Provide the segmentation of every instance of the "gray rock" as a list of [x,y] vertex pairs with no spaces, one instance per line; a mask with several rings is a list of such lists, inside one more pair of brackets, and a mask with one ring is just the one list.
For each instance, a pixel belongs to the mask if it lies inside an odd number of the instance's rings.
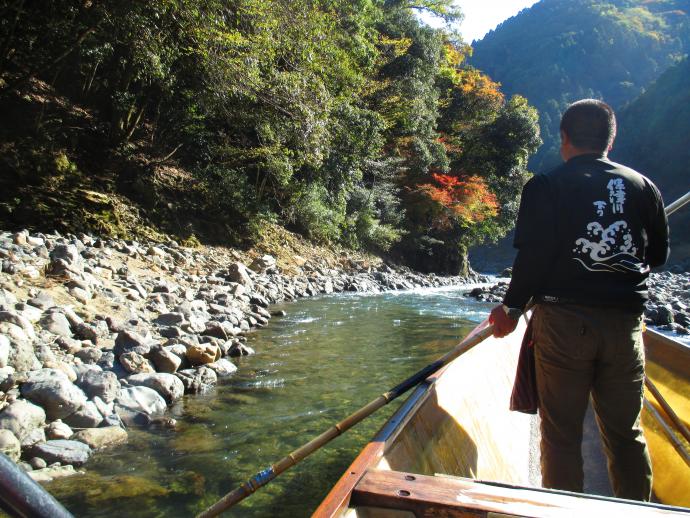
[[8,338],[4,335],[0,335],[0,368],[4,368],[9,365],[10,347],[10,342]]
[[237,367],[230,361],[224,358],[221,358],[215,362],[207,364],[206,367],[210,368],[216,373],[218,377],[225,377],[229,376],[233,374],[237,371]]
[[63,313],[56,312],[52,312],[45,315],[41,320],[41,325],[46,331],[59,336],[67,338],[71,338],[73,333],[69,322],[67,318]]
[[95,364],[102,358],[103,352],[99,349],[92,347],[86,347],[76,352],[75,355],[78,358],[85,364]]
[[230,347],[227,354],[232,357],[246,356],[255,354],[254,349],[241,342],[235,342]]
[[196,369],[187,369],[174,373],[178,376],[185,386],[185,393],[202,393],[211,389],[217,382],[217,374],[212,370],[205,366],[203,366]]
[[45,431],[47,439],[67,439],[71,438],[74,432],[69,426],[60,420],[58,420],[51,423],[46,427]]
[[264,256],[257,258],[251,263],[250,268],[254,271],[258,273],[263,273],[267,270],[276,268],[276,260],[273,256],[269,255],[264,255]]
[[156,373],[152,374],[135,374],[126,379],[132,386],[144,386],[152,389],[159,393],[166,401],[169,404],[180,398],[184,395],[185,387],[183,383],[179,378],[172,374],[164,373]]
[[13,432],[7,429],[0,429],[0,452],[11,458],[14,462],[18,462],[21,452],[21,445],[19,439],[15,436]]
[[43,469],[47,467],[47,464],[45,460],[39,457],[34,457],[29,460],[29,463],[34,470]]
[[158,346],[159,347],[152,348],[148,358],[154,363],[156,371],[164,373],[172,373],[176,372],[182,363],[182,359],[168,350]]
[[43,310],[56,306],[56,304],[52,296],[48,292],[44,291],[40,291],[36,296],[28,300],[28,304]]
[[13,324],[21,328],[24,333],[30,341],[34,341],[36,337],[35,331],[30,321],[25,317],[15,311],[0,311],[0,322],[4,322],[8,323]]
[[245,265],[239,262],[231,263],[228,269],[227,278],[231,281],[239,284],[249,288],[253,288],[253,282],[249,271]]
[[0,412],[0,429],[6,429],[12,431],[17,438],[21,439],[28,435],[35,428],[41,427],[45,424],[46,416],[44,409],[23,399],[18,399]]
[[153,389],[143,386],[136,386],[122,389],[120,396],[115,401],[115,410],[119,416],[124,418],[121,414],[121,410],[127,410],[131,412],[139,412],[149,416],[162,415],[165,411],[167,407],[165,400]]
[[24,449],[28,448],[38,443],[45,442],[46,438],[45,432],[43,428],[36,428],[31,431],[23,438],[21,440],[21,447]]
[[115,344],[113,351],[116,357],[118,357],[127,352],[134,352],[142,356],[147,355],[150,351],[151,346],[146,338],[132,331],[125,330],[118,333],[118,334],[115,340]]
[[70,464],[74,466],[79,466],[85,463],[88,459],[92,452],[88,445],[78,441],[58,439],[60,440],[50,440],[44,443],[35,445],[31,450],[31,455],[40,457],[46,460],[50,464],[57,462],[64,464]]
[[64,423],[73,428],[94,428],[99,426],[103,420],[103,416],[92,401],[87,401],[84,405],[75,412],[64,418]]
[[126,443],[128,439],[128,434],[124,429],[118,426],[107,426],[107,427],[87,429],[76,433],[72,439],[78,441],[85,443],[93,450],[114,446]]
[[71,273],[81,273],[83,270],[83,262],[76,245],[64,245],[60,244],[55,246],[50,253],[50,262],[47,269],[47,274],[59,276]]
[[0,334],[6,335],[11,341],[15,342],[26,343],[30,341],[29,337],[22,328],[23,327],[17,325],[10,322],[0,322]]
[[51,482],[56,479],[74,475],[78,473],[72,465],[60,466],[57,465],[37,470],[32,471],[27,474],[36,482],[43,483]]
[[79,376],[77,380],[77,384],[86,394],[90,399],[97,397],[101,398],[105,403],[113,401],[119,396],[120,390],[120,384],[116,374],[110,371],[101,371],[94,369],[90,369]]
[[83,391],[70,382],[66,374],[55,369],[43,369],[30,374],[26,383],[22,384],[20,388],[22,396],[43,407],[46,411],[49,420],[61,419],[70,415],[83,406],[87,398]]
[[172,326],[183,323],[185,321],[185,317],[182,313],[172,312],[170,313],[165,313],[158,316],[154,321],[155,324],[162,326]]
[[135,352],[126,352],[119,357],[119,361],[126,372],[135,374],[140,373],[154,373],[155,369],[152,363],[145,357]]

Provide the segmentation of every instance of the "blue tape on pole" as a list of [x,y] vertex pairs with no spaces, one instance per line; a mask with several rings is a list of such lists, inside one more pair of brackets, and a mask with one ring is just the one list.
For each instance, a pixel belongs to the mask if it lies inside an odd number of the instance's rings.
[[272,467],[258,473],[254,478],[255,483],[261,486],[268,482],[272,479],[274,474],[273,467]]

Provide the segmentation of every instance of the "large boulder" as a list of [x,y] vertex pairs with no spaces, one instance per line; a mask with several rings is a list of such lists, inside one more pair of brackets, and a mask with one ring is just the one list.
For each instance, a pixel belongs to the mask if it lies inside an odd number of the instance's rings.
[[103,415],[101,414],[93,401],[87,401],[83,406],[76,411],[65,418],[64,421],[67,425],[73,428],[94,428],[99,426],[103,420]]
[[4,322],[16,325],[21,328],[24,333],[30,341],[35,341],[36,336],[34,328],[30,321],[24,316],[15,311],[0,311],[0,322]]
[[212,369],[204,366],[195,369],[186,369],[176,372],[175,374],[183,383],[185,387],[185,393],[202,393],[211,389],[217,382],[217,375]]
[[33,346],[28,341],[22,341],[12,340],[10,350],[8,361],[9,366],[13,367],[17,372],[27,372],[33,370],[40,369],[42,366],[35,354]]
[[44,443],[35,445],[31,450],[31,455],[39,457],[45,460],[50,464],[57,462],[64,464],[70,464],[75,466],[79,466],[85,463],[91,454],[91,448],[82,442],[71,440],[50,440]]
[[60,244],[55,246],[50,253],[50,262],[47,268],[47,273],[51,275],[62,276],[71,273],[79,274],[83,272],[83,262],[76,246]]
[[115,345],[113,349],[114,354],[118,357],[127,352],[134,352],[142,356],[146,356],[150,351],[151,345],[146,338],[132,331],[124,330],[119,332],[115,340]]
[[187,358],[192,365],[199,365],[213,363],[221,358],[221,351],[219,347],[215,345],[206,343],[207,344],[195,344],[188,347],[186,353]]
[[122,444],[126,443],[128,439],[128,435],[125,429],[118,426],[106,426],[108,427],[86,429],[78,432],[71,439],[87,444],[91,449],[95,450]]
[[67,338],[71,338],[73,334],[69,321],[63,313],[57,312],[52,312],[45,314],[41,320],[41,325],[46,331],[59,336]]
[[52,296],[48,292],[44,291],[40,291],[36,296],[28,300],[28,304],[43,310],[56,306],[56,304]]
[[7,407],[0,413],[0,429],[6,429],[12,431],[15,436],[20,440],[30,434],[32,430],[44,426],[46,419],[46,414],[43,408],[22,399],[17,399]]
[[84,405],[87,399],[83,391],[72,383],[64,372],[54,369],[41,369],[30,374],[27,381],[20,386],[22,396],[43,407],[49,420],[62,419],[73,413]]
[[249,288],[253,288],[253,282],[251,277],[250,270],[243,264],[239,262],[236,262],[229,265],[228,270],[227,277],[230,281],[235,282]]
[[18,462],[21,452],[21,445],[19,440],[12,431],[5,429],[0,429],[0,452],[5,454],[15,462]]
[[158,372],[167,373],[174,373],[180,367],[182,360],[180,357],[174,354],[169,349],[158,346],[151,349],[149,356],[149,358],[154,364]]
[[103,371],[94,369],[84,370],[77,380],[77,385],[86,393],[89,398],[99,397],[106,402],[114,401],[118,396],[121,389],[119,381],[116,374],[111,371]]
[[122,354],[119,358],[120,363],[126,372],[131,373],[152,373],[156,371],[152,363],[145,357],[135,352],[131,351]]
[[143,386],[135,386],[122,389],[120,394],[115,401],[115,409],[119,416],[121,408],[135,412],[139,412],[151,416],[160,415],[164,413],[167,407],[165,400],[153,389]]
[[165,399],[167,403],[171,403],[180,398],[184,395],[185,388],[183,383],[179,378],[172,374],[166,373],[161,373],[147,374],[143,373],[130,376],[126,379],[132,386],[142,386],[150,388],[154,390],[158,393]]
[[9,365],[10,349],[10,340],[4,335],[0,335],[0,368],[4,368]]
[[265,255],[257,258],[250,264],[250,269],[258,273],[263,273],[270,269],[275,269],[277,264],[276,260],[273,256],[269,255]]
[[225,377],[229,376],[233,374],[237,371],[237,367],[230,361],[224,358],[222,358],[214,362],[207,364],[206,367],[210,368],[216,373],[218,377]]

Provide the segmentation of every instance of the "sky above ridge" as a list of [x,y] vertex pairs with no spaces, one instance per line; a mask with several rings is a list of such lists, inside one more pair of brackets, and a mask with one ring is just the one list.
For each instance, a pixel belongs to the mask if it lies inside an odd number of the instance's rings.
[[[467,43],[480,39],[490,30],[494,29],[501,22],[515,15],[521,10],[535,4],[538,0],[456,0],[455,4],[460,7],[465,16],[459,27],[459,31]],[[443,25],[443,21],[423,13],[420,18],[432,26],[438,27]]]

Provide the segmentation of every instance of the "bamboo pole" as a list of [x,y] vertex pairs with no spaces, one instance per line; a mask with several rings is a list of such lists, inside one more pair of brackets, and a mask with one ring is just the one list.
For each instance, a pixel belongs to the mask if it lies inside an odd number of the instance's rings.
[[210,507],[198,515],[197,518],[207,518],[216,516],[244,499],[288,469],[295,465],[330,441],[423,381],[437,371],[493,334],[493,325],[488,325],[475,334],[467,337],[453,349],[440,358],[390,390],[381,395],[320,435],[291,453],[265,470],[259,472],[240,486],[227,494]]
[[665,211],[667,216],[672,214],[690,202],[690,191],[683,196],[667,206],[666,205]]
[[690,468],[690,455],[684,446],[675,434],[671,428],[655,407],[646,399],[644,399],[644,407],[650,414],[653,418],[660,426],[674,446],[676,450]]
[[680,433],[690,444],[690,431],[663,396],[661,394],[653,382],[647,377],[645,380],[645,385],[650,392],[652,393],[659,404]]

